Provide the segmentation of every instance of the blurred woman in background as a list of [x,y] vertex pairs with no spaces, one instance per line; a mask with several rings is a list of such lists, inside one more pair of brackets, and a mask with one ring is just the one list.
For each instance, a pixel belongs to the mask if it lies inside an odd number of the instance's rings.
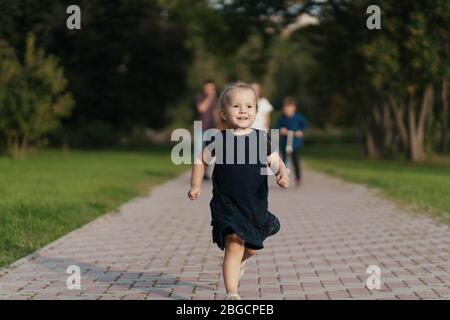
[[257,102],[258,106],[258,110],[255,121],[252,126],[253,128],[258,129],[268,130],[268,129],[270,125],[270,114],[273,110],[273,107],[267,99],[261,95],[261,86],[257,83],[252,83],[251,85],[255,92],[257,96],[258,100]]

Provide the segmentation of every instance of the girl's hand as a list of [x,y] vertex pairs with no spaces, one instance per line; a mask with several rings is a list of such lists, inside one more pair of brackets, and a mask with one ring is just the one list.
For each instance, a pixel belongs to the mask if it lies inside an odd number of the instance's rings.
[[300,130],[299,130],[294,133],[295,137],[299,138],[303,137],[303,132]]
[[287,172],[284,171],[286,170],[282,170],[276,177],[277,182],[280,187],[284,188],[288,188],[289,184],[289,177],[287,173]]
[[281,127],[280,130],[280,135],[287,135],[288,133],[288,132],[287,128],[283,127]]
[[191,187],[191,188],[188,193],[188,198],[191,200],[198,200],[200,198],[201,190],[199,187]]

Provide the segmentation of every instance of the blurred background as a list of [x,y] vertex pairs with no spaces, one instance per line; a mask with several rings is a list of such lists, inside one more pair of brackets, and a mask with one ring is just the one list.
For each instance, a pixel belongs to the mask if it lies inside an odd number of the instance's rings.
[[[275,108],[271,118],[273,125],[279,115],[283,97],[292,96],[298,100],[298,111],[306,116],[310,124],[305,137],[305,160],[314,168],[381,188],[397,199],[441,212],[450,212],[450,201],[444,191],[450,189],[450,162],[448,156],[450,53],[450,2],[446,0],[415,1],[361,0],[272,1],[216,0],[80,0],[0,0],[0,230],[0,264],[9,262],[102,213],[155,184],[188,168],[170,165],[170,134],[173,129],[183,127],[192,130],[195,113],[194,98],[206,78],[215,79],[219,90],[227,83],[238,79],[261,83],[263,92]],[[66,27],[67,7],[74,4],[81,8],[81,30],[70,30]],[[369,30],[366,25],[368,5],[378,5],[381,9],[381,29]]]
[[[194,107],[193,97],[204,79],[213,77],[220,89],[225,83],[238,79],[261,82],[264,94],[278,110],[285,95],[296,96],[300,109],[313,125],[309,140],[336,139],[364,143],[368,156],[378,158],[403,153],[413,161],[422,161],[427,152],[447,153],[448,144],[449,6],[448,1],[265,1],[211,0],[57,1],[2,0],[0,19],[1,58],[0,151],[18,157],[26,153],[27,149],[43,145],[94,148],[141,143],[150,132],[179,127],[192,127]],[[379,5],[382,11],[382,30],[368,30],[366,8],[372,4]],[[81,30],[68,30],[66,7],[76,3],[81,9]]]

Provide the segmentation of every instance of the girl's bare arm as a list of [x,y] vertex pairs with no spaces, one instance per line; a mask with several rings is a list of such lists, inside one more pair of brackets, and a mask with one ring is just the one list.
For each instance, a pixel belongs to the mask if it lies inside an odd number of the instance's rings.
[[202,181],[207,165],[205,161],[211,161],[211,156],[209,152],[205,149],[195,160],[192,168],[191,177],[191,187],[188,193],[189,200],[196,200],[200,198]]
[[279,152],[274,152],[268,156],[267,159],[268,164],[271,170],[275,173],[277,182],[279,186],[283,188],[287,188],[289,185],[289,178],[286,166],[285,165],[278,153]]
[[201,184],[205,169],[203,163],[199,164],[194,164],[192,168],[191,181],[191,187],[188,193],[188,196],[190,200],[195,200],[200,198],[201,188]]

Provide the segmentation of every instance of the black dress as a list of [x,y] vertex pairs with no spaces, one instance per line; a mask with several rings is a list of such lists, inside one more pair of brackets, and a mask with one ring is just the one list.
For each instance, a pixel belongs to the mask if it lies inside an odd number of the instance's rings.
[[[245,243],[245,247],[257,250],[264,248],[263,241],[268,237],[278,232],[280,228],[280,223],[277,217],[268,211],[268,189],[267,176],[261,172],[268,166],[266,157],[274,151],[269,138],[265,131],[254,129],[249,134],[239,135],[234,134],[232,130],[223,130],[206,143],[206,147],[216,159],[215,165],[212,177],[213,185],[213,196],[210,202],[213,243],[217,243],[219,249],[224,250],[226,236],[231,233],[236,233]],[[213,143],[220,134],[223,144]],[[234,149],[234,158],[230,151]],[[245,148],[244,157],[242,152]]]

